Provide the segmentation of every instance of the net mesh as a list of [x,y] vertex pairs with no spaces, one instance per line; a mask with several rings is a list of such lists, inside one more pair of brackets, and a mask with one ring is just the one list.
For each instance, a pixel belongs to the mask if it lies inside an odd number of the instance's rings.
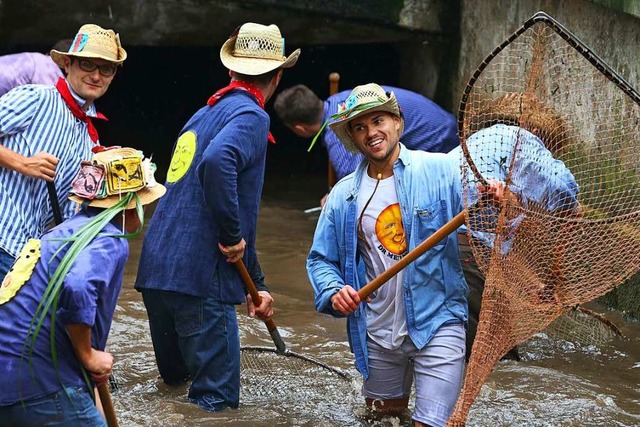
[[[579,305],[601,296],[628,278],[640,268],[640,200],[638,168],[640,164],[640,111],[633,92],[604,65],[582,45],[555,22],[535,20],[524,26],[485,60],[467,86],[460,109],[460,132],[463,151],[463,197],[467,214],[466,225],[476,261],[486,277],[479,325],[463,388],[448,426],[463,426],[473,401],[496,362],[511,348],[527,340]],[[478,195],[477,187],[493,177],[506,183],[506,195],[499,204]]]
[[241,379],[243,398],[243,402],[260,403],[303,399],[307,401],[339,402],[353,392],[352,380],[349,375],[318,361],[290,352],[285,354],[279,353],[274,349],[259,347],[243,347],[241,351]]
[[617,326],[598,313],[593,312],[589,310],[585,310],[581,307],[575,310],[572,310],[553,321],[543,332],[546,337],[552,340],[569,342],[576,345],[601,347],[611,344],[616,337],[621,337],[622,333]]

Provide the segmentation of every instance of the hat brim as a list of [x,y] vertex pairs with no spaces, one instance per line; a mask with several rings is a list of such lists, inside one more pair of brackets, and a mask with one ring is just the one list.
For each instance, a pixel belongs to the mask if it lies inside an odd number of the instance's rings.
[[398,107],[395,97],[388,100],[383,104],[369,109],[358,111],[353,115],[341,120],[337,120],[329,124],[329,126],[346,148],[353,153],[359,154],[360,152],[353,140],[350,132],[349,131],[349,125],[350,121],[364,114],[368,114],[373,112],[380,111],[386,112],[401,119],[401,123],[399,131],[399,135],[403,135],[404,125],[404,121],[402,117],[397,115]]
[[276,60],[259,58],[239,57],[233,55],[233,51],[235,44],[235,37],[227,40],[223,45],[220,51],[220,57],[221,61],[226,68],[232,71],[251,76],[264,74],[279,68],[292,68],[296,63],[300,54],[301,50],[297,49],[283,60]]
[[[150,188],[146,187],[138,191],[137,193],[143,206],[151,203],[163,196],[166,192],[166,187],[160,184],[158,184]],[[94,199],[89,202],[87,206],[101,208],[109,208],[115,205],[121,198],[118,194],[101,199]],[[69,195],[69,199],[77,203],[82,204],[88,200],[74,195]],[[136,207],[136,199],[134,196],[125,209],[132,209]]]
[[120,65],[125,61],[127,57],[127,53],[122,47],[118,47],[118,60],[108,57],[89,52],[75,52],[71,53],[58,51],[53,48],[50,52],[50,56],[53,61],[61,68],[65,67],[64,57],[75,57],[92,58],[103,59],[118,65]]

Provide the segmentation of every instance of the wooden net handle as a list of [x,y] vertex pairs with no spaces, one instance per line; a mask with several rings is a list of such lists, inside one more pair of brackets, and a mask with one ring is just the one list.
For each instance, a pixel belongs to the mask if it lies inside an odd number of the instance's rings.
[[363,287],[358,292],[361,300],[364,300],[390,279],[412,262],[432,248],[439,242],[453,232],[455,232],[465,221],[466,211],[462,211],[430,236],[391,267]]
[[[242,260],[240,259],[234,263],[234,264],[253,300],[255,306],[260,306],[262,299],[253,281]],[[286,353],[287,349],[274,321],[271,319],[264,322],[278,351],[282,353]]]

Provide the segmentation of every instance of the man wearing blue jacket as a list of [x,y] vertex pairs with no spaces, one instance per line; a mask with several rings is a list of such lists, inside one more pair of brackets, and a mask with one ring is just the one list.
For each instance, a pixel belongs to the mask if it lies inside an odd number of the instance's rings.
[[[456,233],[449,235],[382,286],[362,304],[357,290],[381,274],[448,222],[463,209],[459,148],[446,155],[409,150],[398,141],[404,125],[395,95],[374,84],[356,87],[335,116],[337,120],[330,125],[347,150],[362,152],[365,159],[357,169],[334,187],[320,216],[306,266],[314,290],[316,310],[336,316],[346,316],[349,341],[356,360],[356,367],[364,376],[364,393],[368,405],[387,413],[398,413],[407,408],[412,382],[416,384],[416,399],[413,417],[416,426],[444,426],[453,410],[461,387],[465,353],[465,327],[468,322],[466,294],[467,289],[459,259]],[[554,212],[579,212],[578,187],[572,174],[560,160],[556,160],[538,137],[526,130],[497,123],[467,139],[467,146],[487,182],[481,185],[472,179],[465,191],[471,205],[484,192],[496,203],[507,197],[526,208],[533,204]],[[480,241],[492,244],[493,233],[475,227],[471,233]],[[485,204],[482,212],[490,217],[498,211],[490,204]],[[516,228],[522,219],[520,215],[507,222],[506,226]],[[502,250],[509,250],[511,241],[504,240]],[[507,192],[504,180],[509,174],[511,183]]]
[[[136,288],[141,291],[148,314],[151,335],[159,371],[164,382],[171,385],[190,379],[189,401],[211,412],[238,406],[240,382],[240,345],[235,306],[246,300],[249,314],[267,320],[271,318],[273,300],[264,285],[255,247],[257,218],[264,178],[267,143],[270,138],[268,114],[264,110],[264,106],[276,89],[284,69],[294,66],[299,55],[299,49],[287,57],[284,53],[284,41],[277,26],[245,23],[223,45],[220,52],[221,61],[230,71],[231,83],[213,95],[205,106],[195,113],[182,130],[175,146],[167,177],[167,196],[157,206],[145,238],[140,259]],[[243,259],[262,296],[261,305],[255,306],[233,264]]]
[[443,154],[409,150],[399,142],[404,125],[395,95],[374,84],[355,87],[340,109],[342,115],[329,126],[349,151],[362,153],[366,161],[361,162],[354,173],[339,181],[330,193],[319,220],[306,266],[314,291],[317,311],[346,317],[349,341],[356,360],[356,367],[364,377],[364,394],[368,405],[388,414],[399,414],[407,408],[412,383],[415,378],[416,398],[413,419],[416,425],[443,426],[452,412],[462,384],[465,350],[465,324],[467,320],[466,285],[458,258],[458,249],[455,235],[449,236],[381,287],[362,305],[357,290],[386,270],[463,209],[462,203],[459,159]]

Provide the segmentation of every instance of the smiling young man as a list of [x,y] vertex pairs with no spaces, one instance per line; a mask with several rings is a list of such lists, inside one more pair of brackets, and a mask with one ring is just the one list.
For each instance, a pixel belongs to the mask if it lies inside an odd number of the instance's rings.
[[74,205],[67,200],[68,190],[80,161],[91,158],[91,149],[99,143],[97,132],[91,120],[106,118],[95,110],[94,101],[105,94],[115,75],[117,67],[127,58],[126,51],[121,47],[119,37],[113,30],[106,30],[96,25],[86,24],[80,28],[67,52],[51,51],[51,59],[68,73],[66,79],[60,78],[55,86],[35,85],[19,86],[0,97],[0,280],[4,277],[19,252],[29,238],[40,236],[53,218],[46,187],[48,182],[54,183],[64,219],[74,214]]
[[[322,101],[308,86],[299,84],[283,90],[276,96],[273,107],[278,116],[293,133],[302,138],[312,138],[320,131],[319,142],[326,148],[329,159],[339,179],[354,171],[362,158],[361,154],[348,151],[330,128],[321,127],[336,110],[337,106],[345,101],[352,90],[343,90]],[[458,145],[457,122],[455,117],[431,100],[418,93],[405,89],[386,85],[381,87],[386,91],[393,93],[406,112],[404,118],[404,130],[401,136],[403,144],[409,149],[446,153]]]
[[393,265],[462,210],[460,170],[458,159],[444,154],[409,150],[399,140],[405,125],[395,95],[374,84],[355,87],[329,126],[349,151],[363,153],[364,159],[353,173],[338,182],[331,192],[320,216],[307,262],[308,274],[314,290],[316,310],[336,316],[347,316],[347,330],[357,368],[364,377],[364,392],[367,404],[384,414],[398,415],[407,408],[413,381],[416,386],[416,403],[412,417],[416,426],[443,426],[452,412],[462,384],[465,349],[465,324],[467,320],[466,285],[458,258],[458,249],[455,234],[449,236],[390,280],[362,304],[357,290]]

